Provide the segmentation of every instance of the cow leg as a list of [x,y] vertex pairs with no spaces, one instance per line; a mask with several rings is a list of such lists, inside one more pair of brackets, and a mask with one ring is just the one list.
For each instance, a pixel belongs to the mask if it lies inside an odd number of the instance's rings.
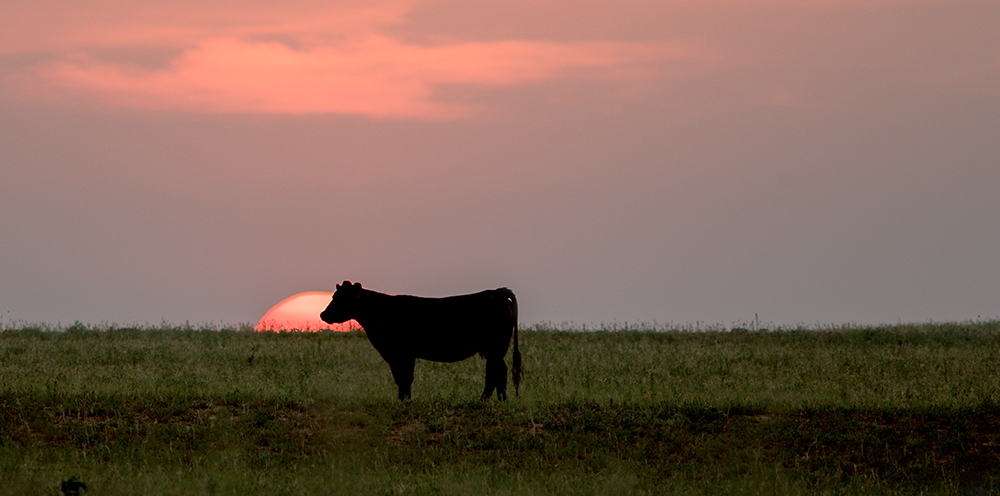
[[398,397],[400,400],[409,399],[411,396],[411,386],[413,381],[415,365],[415,358],[396,358],[389,362],[392,374],[395,382],[398,388]]
[[502,357],[496,358],[488,358],[486,365],[486,382],[484,391],[481,397],[482,401],[488,399],[492,394],[494,389],[496,389],[499,400],[506,400],[507,367],[504,362]]

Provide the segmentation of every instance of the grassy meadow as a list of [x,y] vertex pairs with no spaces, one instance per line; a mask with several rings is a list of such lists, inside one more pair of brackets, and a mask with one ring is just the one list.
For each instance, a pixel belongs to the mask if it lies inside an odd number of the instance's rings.
[[678,329],[558,330],[538,326],[519,332],[525,371],[519,397],[479,402],[485,362],[478,357],[450,365],[418,360],[412,401],[398,402],[389,369],[361,333],[255,333],[248,328],[114,327],[8,325],[0,330],[0,493],[58,495],[62,479],[75,476],[88,485],[85,495],[409,494],[596,494],[991,494],[1000,487],[1000,321],[871,327],[867,328],[687,331]]

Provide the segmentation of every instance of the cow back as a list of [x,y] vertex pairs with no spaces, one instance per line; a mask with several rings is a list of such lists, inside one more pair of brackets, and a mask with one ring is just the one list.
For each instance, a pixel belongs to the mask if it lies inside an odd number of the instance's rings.
[[367,290],[358,320],[364,328],[373,346],[386,358],[405,356],[443,362],[459,361],[478,353],[486,357],[505,355],[516,323],[516,305],[508,295],[509,291],[504,288],[499,290],[487,290],[478,293],[440,298],[431,298],[406,295],[387,295]]

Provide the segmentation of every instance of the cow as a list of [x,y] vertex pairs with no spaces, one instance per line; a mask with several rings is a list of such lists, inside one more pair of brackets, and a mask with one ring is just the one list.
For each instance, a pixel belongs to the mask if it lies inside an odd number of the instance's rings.
[[457,362],[477,354],[486,359],[485,386],[480,399],[488,400],[495,389],[500,400],[506,400],[507,368],[504,359],[513,336],[512,379],[517,396],[522,371],[517,332],[517,302],[514,293],[506,287],[477,293],[440,298],[385,294],[362,288],[361,284],[345,281],[337,286],[331,302],[319,316],[326,324],[341,323],[354,319],[361,325],[372,345],[389,365],[401,400],[410,399],[416,359],[444,362]]

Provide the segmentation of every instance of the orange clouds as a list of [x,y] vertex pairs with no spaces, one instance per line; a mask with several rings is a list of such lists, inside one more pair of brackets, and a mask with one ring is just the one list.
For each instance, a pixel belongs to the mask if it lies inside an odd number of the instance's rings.
[[[689,57],[688,50],[678,44],[662,43],[559,42],[526,40],[472,41],[437,39],[432,43],[410,41],[388,33],[388,27],[403,23],[409,2],[391,2],[364,8],[316,9],[307,4],[272,13],[259,8],[231,9],[233,16],[227,22],[217,7],[187,6],[199,14],[164,15],[162,23],[148,10],[132,10],[122,17],[131,21],[117,25],[105,15],[81,16],[81,25],[65,25],[65,14],[52,22],[66,28],[61,34],[48,30],[54,37],[38,37],[33,48],[47,55],[18,77],[23,95],[110,107],[206,113],[353,114],[382,118],[453,119],[473,115],[476,104],[448,101],[440,91],[450,85],[493,86],[527,84],[568,77],[632,78],[637,76],[636,67]],[[173,56],[158,64],[143,60],[143,53],[152,47],[169,47]],[[21,37],[22,50],[33,43]],[[133,54],[126,61],[120,55],[123,51]]]
[[278,6],[262,0],[201,2],[189,0],[133,2],[122,0],[96,0],[87,2],[64,2],[56,6],[51,2],[0,2],[0,54],[9,53],[59,52],[97,48],[165,46],[189,47],[204,39],[222,37],[282,36],[311,38],[352,36],[375,28],[399,24],[412,3],[407,0],[372,0],[368,2],[289,0]]
[[515,41],[483,43],[457,43],[428,46],[409,44],[387,36],[371,34],[363,38],[347,40],[341,43],[297,48],[281,43],[229,38],[206,39],[170,62],[167,67],[152,69],[123,65],[88,57],[51,63],[37,69],[37,77],[65,90],[88,94],[104,104],[126,107],[216,113],[284,113],[289,114],[334,113],[363,114],[372,116],[447,119],[469,114],[471,107],[434,100],[436,86],[454,84],[493,85],[520,84],[557,77],[569,69],[601,70],[605,74],[651,58],[681,57],[684,51],[667,46],[636,46],[608,43],[567,44]]

